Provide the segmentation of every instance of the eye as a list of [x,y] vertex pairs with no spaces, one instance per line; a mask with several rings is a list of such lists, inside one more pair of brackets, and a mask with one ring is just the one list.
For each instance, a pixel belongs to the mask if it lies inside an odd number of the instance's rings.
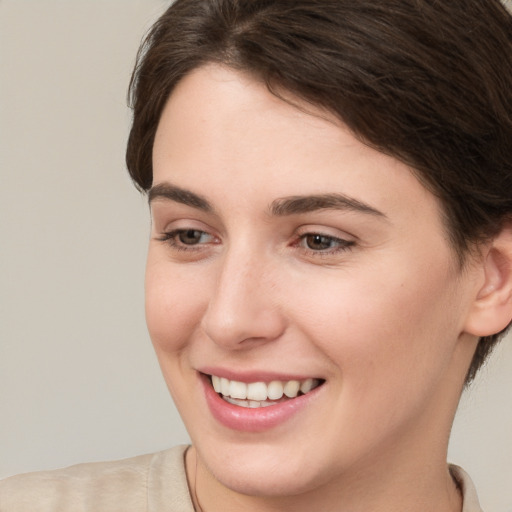
[[170,244],[174,249],[185,250],[191,249],[195,246],[199,246],[215,242],[216,238],[207,232],[195,229],[177,229],[163,234],[160,240]]
[[297,244],[301,248],[307,253],[316,256],[326,256],[336,254],[336,253],[348,250],[355,244],[355,242],[328,235],[317,233],[306,233],[301,235]]
[[185,230],[180,230],[175,233],[174,237],[181,243],[185,245],[196,245],[201,243],[205,243],[209,241],[210,235],[202,231],[198,230],[190,229]]
[[319,234],[308,234],[303,236],[303,242],[308,249],[321,251],[325,250],[330,249],[337,246],[337,240],[332,237],[327,236]]

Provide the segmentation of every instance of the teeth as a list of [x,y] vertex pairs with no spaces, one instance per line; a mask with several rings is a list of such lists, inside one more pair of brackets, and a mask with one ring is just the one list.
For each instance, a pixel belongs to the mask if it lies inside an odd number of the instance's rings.
[[284,393],[287,397],[292,398],[296,397],[299,391],[301,385],[299,381],[293,380],[287,382],[284,387]]
[[305,394],[312,390],[315,386],[315,384],[314,379],[310,378],[302,382],[301,386],[300,387],[300,391]]
[[229,397],[224,397],[224,400],[234,405],[235,405],[247,408],[255,408],[266,407],[275,405],[276,402],[264,401],[260,401],[244,400],[236,399]]
[[269,399],[272,400],[276,400],[280,399],[283,395],[284,391],[283,384],[279,381],[271,381],[267,388],[267,394]]
[[224,399],[229,402],[246,407],[261,407],[269,405],[274,405],[275,402],[268,402],[280,400],[284,395],[289,398],[296,398],[300,393],[305,394],[317,387],[320,383],[319,379],[308,378],[303,381],[293,380],[284,382],[280,381],[272,381],[267,384],[263,382],[256,382],[247,384],[242,382],[227,379],[212,375],[211,379],[214,390],[223,395]]
[[225,396],[229,396],[230,392],[230,382],[229,380],[225,378],[221,378],[220,381],[220,385],[221,389],[220,392]]
[[267,399],[267,385],[263,382],[258,382],[256,383],[252,383],[248,384],[247,389],[247,397],[252,400],[259,401],[263,401]]
[[212,375],[212,382],[214,389],[217,393],[220,393],[221,391],[221,380],[218,376]]
[[241,399],[246,399],[247,397],[247,384],[246,384],[242,382],[234,381],[230,381],[229,388],[229,394],[232,398]]

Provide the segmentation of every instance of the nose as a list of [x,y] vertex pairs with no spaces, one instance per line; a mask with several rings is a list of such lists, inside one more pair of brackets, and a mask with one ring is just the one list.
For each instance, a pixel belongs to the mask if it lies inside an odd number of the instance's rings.
[[228,252],[218,261],[212,293],[201,323],[202,328],[209,338],[217,344],[229,349],[244,349],[279,338],[286,328],[286,321],[279,303],[277,273],[265,259],[254,254],[248,254],[247,250]]

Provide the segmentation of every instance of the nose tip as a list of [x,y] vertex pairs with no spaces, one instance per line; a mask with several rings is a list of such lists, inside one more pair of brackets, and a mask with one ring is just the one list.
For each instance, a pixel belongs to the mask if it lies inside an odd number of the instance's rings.
[[[203,324],[203,328],[209,338],[219,345],[230,348],[244,348],[248,346],[250,342],[265,342],[274,340],[278,338],[282,331],[278,321],[276,321],[273,314],[263,314],[246,317],[238,316],[236,319],[229,311],[225,314],[216,312],[208,315],[208,319]],[[214,315],[216,320],[211,320]]]
[[263,343],[275,340],[284,332],[286,325],[284,316],[278,303],[276,289],[272,282],[272,274],[265,265],[246,262],[246,264],[237,263],[223,267],[217,280],[201,323],[203,331],[217,344],[232,349],[239,349],[251,346],[255,343]]

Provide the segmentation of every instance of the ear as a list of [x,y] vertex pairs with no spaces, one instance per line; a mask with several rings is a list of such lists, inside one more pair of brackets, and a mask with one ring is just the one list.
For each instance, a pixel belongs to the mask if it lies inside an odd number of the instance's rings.
[[465,331],[478,337],[489,336],[504,330],[512,320],[512,225],[507,225],[492,241],[485,245],[478,267],[481,271],[481,278],[478,285],[477,294],[466,322]]

